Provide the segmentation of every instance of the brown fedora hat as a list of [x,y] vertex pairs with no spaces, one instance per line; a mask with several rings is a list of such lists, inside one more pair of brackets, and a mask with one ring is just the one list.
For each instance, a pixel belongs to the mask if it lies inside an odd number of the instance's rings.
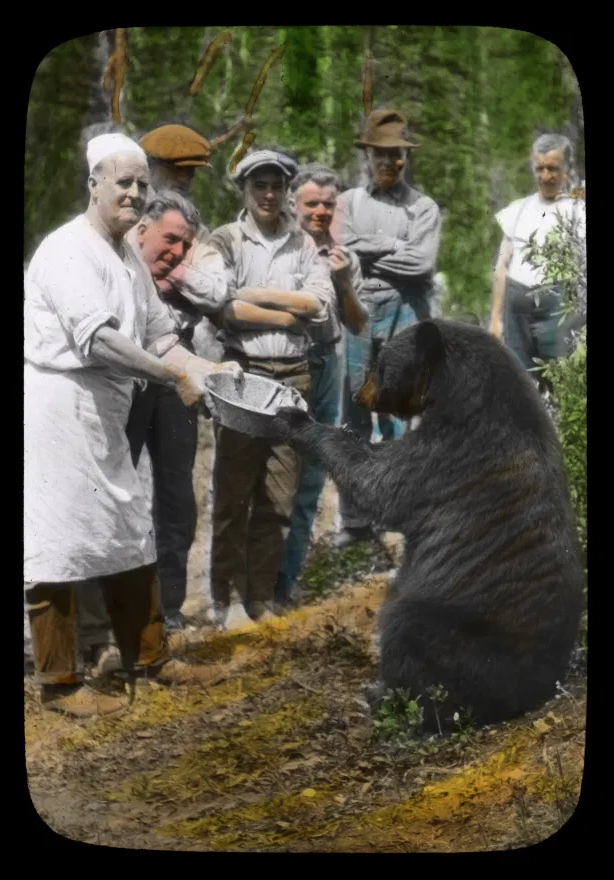
[[398,147],[409,148],[416,148],[417,144],[409,140],[405,117],[396,110],[374,110],[367,118],[361,138],[355,142],[355,146],[364,147],[368,146],[386,148]]

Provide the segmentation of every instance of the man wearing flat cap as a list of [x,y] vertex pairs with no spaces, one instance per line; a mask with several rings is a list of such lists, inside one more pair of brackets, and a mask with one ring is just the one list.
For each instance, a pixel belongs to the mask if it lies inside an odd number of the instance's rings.
[[[347,191],[339,197],[331,231],[335,240],[354,251],[359,257],[364,281],[360,297],[369,310],[369,325],[360,335],[346,335],[347,368],[342,406],[342,419],[368,442],[372,432],[371,416],[356,405],[353,398],[366,379],[381,348],[398,332],[427,317],[440,240],[441,220],[440,210],[433,200],[408,184],[404,179],[409,153],[416,145],[409,137],[404,116],[394,109],[374,110],[367,118],[361,137],[355,144],[363,151],[366,184]],[[369,519],[340,497],[342,529],[333,541],[337,547],[374,537]],[[379,415],[379,428],[384,441],[400,436],[403,424],[392,417]]]
[[[297,164],[284,153],[260,149],[247,155],[237,166],[232,177],[244,195],[244,207],[236,221],[212,232],[211,241],[223,256],[232,300],[225,308],[222,330],[226,358],[239,362],[245,371],[287,384],[308,399],[310,391],[310,327],[327,322],[336,297],[329,272],[320,257],[312,237],[298,227],[286,207],[288,184],[297,171]],[[294,449],[275,440],[254,439],[221,426],[216,426],[211,564],[211,588],[216,625],[225,626],[233,589],[237,590],[250,617],[255,620],[270,616],[280,561],[301,473],[301,461]]]
[[[167,627],[173,630],[184,630],[185,623],[181,610],[187,591],[187,552],[192,542],[195,517],[189,513],[195,509],[192,475],[197,445],[197,420],[195,411],[177,407],[175,398],[162,388],[151,384],[136,395],[127,428],[136,465],[145,437],[154,472],[154,516],[157,543],[161,550],[158,560],[162,599]],[[198,329],[208,330],[202,325],[223,308],[228,299],[225,267],[219,252],[208,244],[209,231],[200,223],[192,245],[179,264],[162,278],[156,278],[156,288],[175,325],[175,331],[187,349],[195,353],[194,337]],[[187,126],[172,124],[159,127],[142,136],[140,143],[147,154],[150,171],[150,196],[174,191],[187,199],[196,169],[209,166],[211,147],[206,138]],[[207,350],[207,357],[218,361],[223,351]],[[213,327],[208,334],[214,344],[217,328]],[[145,216],[141,223],[148,224]]]
[[[198,354],[214,360],[222,356],[222,348],[216,338],[217,329],[209,319],[216,310],[209,307],[210,297],[205,293],[204,301],[186,278],[186,267],[190,266],[197,271],[202,266],[205,275],[217,294],[213,299],[216,305],[223,288],[219,281],[223,274],[217,253],[213,253],[207,245],[209,229],[201,222],[193,246],[184,259],[181,266],[166,279],[162,288],[168,292],[168,300],[176,315],[184,323],[191,342]],[[194,129],[182,124],[166,124],[158,127],[143,135],[140,142],[148,156],[150,171],[150,199],[159,191],[167,189],[175,190],[189,199],[196,171],[200,168],[210,168],[210,158],[215,145]]]

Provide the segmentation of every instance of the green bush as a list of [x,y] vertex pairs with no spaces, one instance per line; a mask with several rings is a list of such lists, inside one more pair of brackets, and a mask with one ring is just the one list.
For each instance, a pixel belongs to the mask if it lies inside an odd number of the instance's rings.
[[582,551],[586,555],[587,547],[586,518],[587,514],[587,435],[586,356],[587,352],[586,337],[586,327],[581,333],[577,346],[571,355],[545,365],[544,374],[551,384],[555,408],[555,419],[563,450],[570,491],[576,514],[579,539]]
[[[545,363],[539,362],[543,376],[551,386],[555,421],[562,446],[571,495],[577,518],[578,534],[582,552],[586,553],[587,546],[586,523],[587,510],[586,459],[587,424],[586,417],[586,367],[587,345],[586,326],[572,338],[571,352],[565,357]],[[576,312],[586,313],[586,251],[577,219],[559,217],[554,229],[539,247],[532,235],[525,249],[525,258],[534,265],[543,267],[545,284],[557,283],[562,290],[563,300],[560,317],[561,322]]]
[[[544,378],[551,384],[554,418],[563,452],[570,493],[576,516],[578,539],[585,567],[585,597],[587,588],[587,390],[586,383],[587,333],[585,325],[574,339],[571,353],[567,356],[540,365]],[[527,258],[535,265],[543,265],[546,283],[557,282],[563,289],[563,306],[561,312],[561,321],[574,312],[586,313],[586,251],[575,222],[561,219],[542,247],[530,240],[527,246]],[[587,615],[585,609],[580,637],[580,643],[585,655],[587,650]]]

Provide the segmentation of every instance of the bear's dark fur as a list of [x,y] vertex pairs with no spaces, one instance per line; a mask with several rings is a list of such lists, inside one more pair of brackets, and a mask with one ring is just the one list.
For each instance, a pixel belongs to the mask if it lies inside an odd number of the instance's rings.
[[582,573],[560,449],[553,425],[530,378],[507,349],[482,328],[442,320],[428,320],[400,333],[382,350],[375,369],[356,399],[365,408],[420,422],[397,440],[370,446],[341,428],[320,425],[299,410],[280,409],[275,424],[281,437],[324,467],[342,491],[381,525],[405,536],[404,557],[380,616],[380,688],[403,688],[422,696],[426,729],[436,730],[434,711],[425,691],[431,686],[443,685],[449,696],[437,713],[448,730],[455,710],[471,711],[477,725],[500,722],[540,706],[556,693],[556,681],[563,681],[579,627],[582,604]]

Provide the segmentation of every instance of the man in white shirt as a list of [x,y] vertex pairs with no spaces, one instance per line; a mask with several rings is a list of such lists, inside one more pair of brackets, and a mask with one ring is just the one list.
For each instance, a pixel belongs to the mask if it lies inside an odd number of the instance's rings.
[[540,246],[557,225],[557,214],[567,218],[574,218],[580,238],[585,240],[585,201],[572,198],[569,193],[570,176],[572,171],[572,147],[567,137],[556,134],[543,134],[534,142],[531,153],[531,163],[537,191],[527,198],[517,199],[495,216],[503,235],[494,275],[490,329],[492,333],[503,340],[528,370],[535,369],[534,357],[546,360],[562,355],[566,328],[560,325],[561,292],[556,284],[544,285],[543,268],[534,266],[526,260],[525,248],[531,235],[535,234],[535,242]]
[[[259,150],[247,155],[237,166],[233,176],[244,194],[245,206],[237,221],[213,231],[210,241],[223,255],[232,299],[224,309],[222,330],[226,356],[239,362],[246,371],[286,383],[309,400],[311,383],[309,366],[310,328],[327,322],[335,295],[328,268],[322,262],[313,239],[297,227],[285,206],[288,182],[298,170],[292,159],[275,151]],[[232,590],[236,588],[250,617],[255,620],[269,617],[279,566],[301,471],[301,460],[291,447],[274,441],[254,439],[218,425],[213,473],[213,513],[211,559],[211,590],[217,626],[226,624]]]
[[[219,366],[197,358],[179,344],[173,322],[158,297],[142,260],[125,240],[125,234],[141,217],[148,186],[147,158],[140,147],[122,134],[109,134],[92,139],[87,146],[90,200],[87,211],[48,235],[32,257],[25,279],[24,332],[24,450],[24,583],[37,669],[44,707],[80,717],[113,713],[124,708],[124,701],[80,686],[76,665],[77,585],[101,580],[108,611],[125,670],[132,675],[138,670],[161,681],[186,680],[201,671],[169,660],[159,602],[155,544],[149,502],[133,466],[125,430],[132,399],[134,377],[175,388],[186,406],[207,395],[203,380]],[[226,364],[236,375],[241,368]]]

